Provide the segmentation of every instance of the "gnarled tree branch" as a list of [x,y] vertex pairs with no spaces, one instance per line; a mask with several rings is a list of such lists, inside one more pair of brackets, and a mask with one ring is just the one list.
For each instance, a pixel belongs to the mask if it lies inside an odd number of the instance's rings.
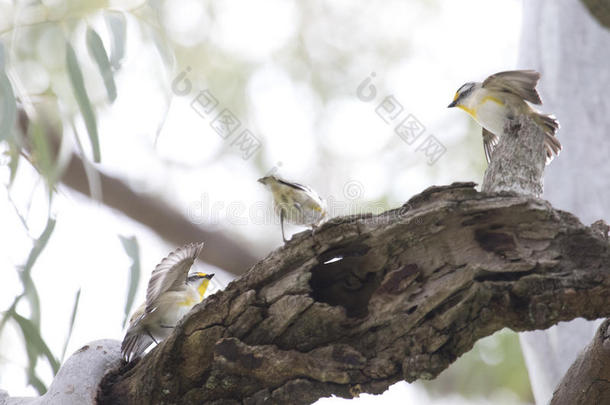
[[117,371],[102,384],[101,403],[245,403],[309,403],[330,393],[348,398],[362,392],[379,393],[398,380],[433,379],[479,339],[507,326],[517,331],[547,328],[555,323],[579,317],[591,319],[610,315],[610,246],[601,232],[584,226],[571,214],[553,209],[547,202],[526,196],[477,192],[472,183],[458,183],[445,187],[432,187],[410,200],[404,207],[375,216],[356,216],[332,219],[312,235],[307,231],[265,258],[239,279],[195,308],[169,337],[133,367]]

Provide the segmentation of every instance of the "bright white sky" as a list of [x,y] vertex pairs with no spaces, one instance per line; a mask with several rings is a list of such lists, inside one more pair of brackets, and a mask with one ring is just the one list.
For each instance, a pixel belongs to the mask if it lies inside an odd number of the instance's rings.
[[[243,102],[252,108],[251,121],[243,123],[258,134],[264,134],[263,161],[268,170],[281,163],[280,174],[313,186],[323,197],[353,204],[389,196],[389,204],[395,206],[432,184],[445,184],[459,180],[480,181],[482,174],[465,162],[475,159],[454,146],[470,128],[468,118],[459,111],[445,109],[457,88],[466,81],[485,79],[487,74],[516,67],[522,4],[517,0],[440,0],[431,19],[418,2],[387,1],[367,10],[362,28],[377,40],[408,32],[409,42],[408,56],[391,66],[378,65],[364,50],[354,66],[347,67],[361,73],[362,80],[375,71],[380,90],[386,89],[449,148],[431,171],[421,155],[401,144],[398,167],[378,158],[384,146],[397,136],[374,112],[375,103],[364,103],[353,96],[337,97],[325,105],[307,85],[291,78],[268,56],[294,39],[295,0],[276,0],[264,2],[232,1],[217,2],[213,24],[200,1],[183,0],[178,7],[165,7],[165,17],[173,39],[187,45],[206,39],[234,57],[252,62],[256,69],[248,83]],[[167,196],[198,223],[210,223],[210,213],[204,208],[217,202],[224,207],[210,226],[228,229],[256,247],[280,246],[281,238],[277,221],[257,223],[247,216],[248,208],[257,203],[268,207],[269,197],[256,181],[259,174],[235,153],[194,170],[228,145],[210,129],[209,124],[189,107],[191,98],[174,97],[155,148],[156,119],[165,113],[170,74],[164,70],[154,49],[142,46],[142,37],[128,25],[127,59],[117,79],[119,96],[113,106],[104,110],[98,118],[103,148],[103,170],[129,180],[139,190]],[[144,227],[61,187],[51,209],[58,219],[55,231],[33,272],[42,299],[42,332],[55,354],[61,351],[76,291],[82,287],[80,307],[68,353],[93,340],[103,338],[122,339],[121,325],[130,263],[116,235],[136,235],[141,248],[142,278],[137,301],[143,298],[148,275],[156,263],[175,247],[166,244]],[[6,308],[21,290],[15,267],[24,263],[32,244],[7,197],[6,188],[0,187],[0,292],[0,309]],[[26,360],[17,330],[9,326],[0,343],[0,387],[15,395],[34,395],[34,391],[26,386],[23,370]],[[45,192],[34,171],[23,163],[11,195],[18,209],[24,210],[35,191],[27,222],[34,237],[38,236],[46,222]],[[439,401],[429,398],[422,388],[400,383],[381,398],[365,395],[350,403],[451,404],[474,403],[457,397]],[[323,139],[323,148],[340,156],[322,163],[329,179],[322,184],[323,175],[312,175],[311,163],[322,159],[315,139]],[[35,67],[16,67],[15,72],[28,90],[36,90],[40,79],[26,77]],[[218,269],[201,269],[216,272],[215,289],[226,285],[232,278]],[[341,15],[342,9],[353,7],[348,0],[332,2],[329,12]],[[246,213],[236,216],[227,209],[231,203],[244,207]],[[8,183],[8,168],[0,165],[0,181]],[[510,402],[511,396],[493,399],[493,403]],[[359,82],[346,83],[354,95]],[[340,400],[325,399],[318,404],[337,404]],[[311,119],[321,109],[322,119]],[[43,367],[47,382],[51,372]],[[345,213],[345,206],[333,215]],[[481,148],[476,159],[483,159]]]

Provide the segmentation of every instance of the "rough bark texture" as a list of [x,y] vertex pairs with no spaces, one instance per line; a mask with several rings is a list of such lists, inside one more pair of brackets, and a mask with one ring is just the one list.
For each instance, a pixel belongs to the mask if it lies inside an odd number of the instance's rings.
[[478,193],[472,183],[458,183],[445,187],[432,187],[410,200],[404,207],[375,216],[356,216],[333,219],[317,230],[314,236],[307,231],[257,264],[246,274],[200,304],[179,324],[174,333],[132,368],[126,367],[108,376],[101,389],[100,401],[106,404],[175,403],[190,404],[208,403],[227,404],[287,403],[304,404],[331,394],[349,398],[361,392],[380,393],[397,380],[433,379],[479,339],[505,327],[520,330],[543,329],[558,322],[580,316],[590,319],[610,315],[610,246],[601,231],[583,226],[573,215],[553,209],[547,202],[525,196]]
[[569,369],[554,394],[550,405],[572,405],[605,404],[610,403],[610,364],[608,360],[610,356],[610,319],[606,319],[600,326],[593,340],[578,357]]
[[484,175],[482,191],[487,192],[493,192],[512,191],[520,194],[540,197],[543,190],[542,180],[545,164],[544,134],[532,119],[521,115],[516,119],[508,122],[501,139],[494,151],[491,161]]
[[[598,23],[603,17],[601,6],[610,4],[609,0],[589,1],[563,0],[523,0],[523,16],[519,63],[518,68],[535,69],[543,74],[538,87],[543,101],[542,111],[556,115],[561,125],[558,136],[565,150],[546,169],[544,181],[544,198],[557,208],[571,212],[587,225],[601,218],[610,221],[610,167],[608,163],[610,116],[610,98],[607,93],[610,88],[610,70],[607,65],[610,58],[610,30]],[[549,331],[528,332],[520,335],[521,341],[534,395],[539,405],[547,405],[556,386],[581,350],[594,336],[598,323],[579,320],[555,326]],[[583,4],[597,9],[592,15]]]
[[105,339],[91,342],[73,353],[62,366],[44,395],[37,397],[9,397],[6,391],[0,390],[0,405],[94,405],[99,384],[106,372],[119,366],[122,360],[120,349],[121,343],[115,340]]

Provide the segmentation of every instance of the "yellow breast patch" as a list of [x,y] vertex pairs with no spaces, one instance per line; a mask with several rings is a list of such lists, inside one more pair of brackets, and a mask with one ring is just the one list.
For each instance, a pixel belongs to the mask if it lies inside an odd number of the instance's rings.
[[202,300],[206,290],[207,290],[210,280],[208,279],[204,279],[201,283],[198,288],[198,292],[200,297],[200,301]]
[[471,115],[472,117],[476,119],[476,110],[474,109],[472,109],[460,104],[460,105],[456,106]]

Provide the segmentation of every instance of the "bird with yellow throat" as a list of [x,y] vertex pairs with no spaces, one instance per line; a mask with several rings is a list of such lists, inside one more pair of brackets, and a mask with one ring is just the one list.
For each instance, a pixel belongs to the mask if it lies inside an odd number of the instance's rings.
[[151,275],[146,294],[146,301],[139,306],[130,318],[129,326],[121,346],[123,358],[129,362],[141,356],[147,347],[168,337],[177,323],[193,306],[201,301],[214,274],[208,274],[197,272],[189,275],[189,271],[203,247],[203,243],[192,243],[179,248],[172,252],[156,266]]
[[524,115],[530,116],[541,129],[545,137],[544,141],[547,165],[563,148],[555,135],[560,125],[553,115],[546,115],[533,108],[529,103],[540,105],[542,101],[536,89],[541,74],[533,70],[515,70],[501,72],[491,75],[482,82],[468,82],[460,87],[448,107],[457,107],[465,111],[481,125],[485,156],[489,164],[494,149],[503,133],[507,122],[519,116]]

